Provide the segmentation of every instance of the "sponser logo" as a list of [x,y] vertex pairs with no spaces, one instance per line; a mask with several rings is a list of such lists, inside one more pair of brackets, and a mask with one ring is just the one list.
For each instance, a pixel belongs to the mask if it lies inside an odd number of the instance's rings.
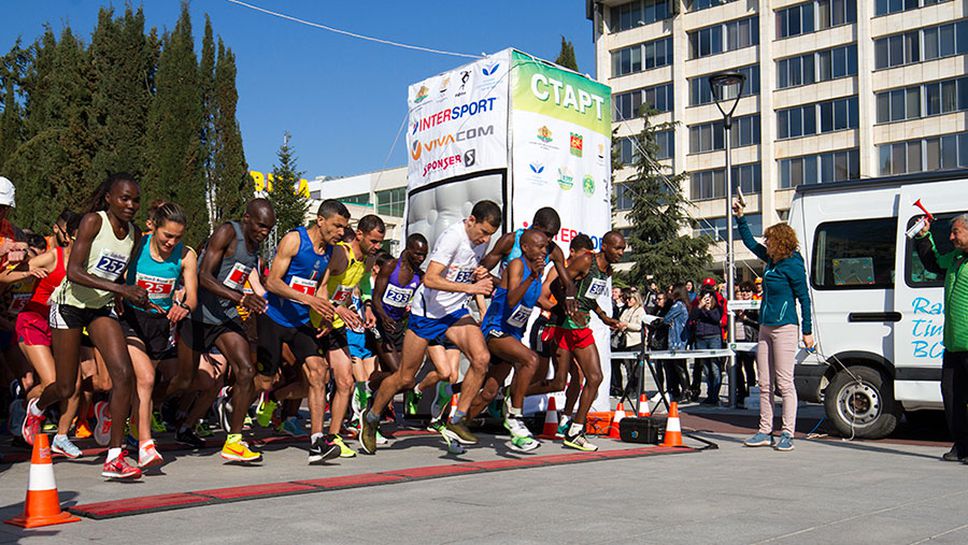
[[584,193],[588,196],[592,196],[595,192],[595,182],[594,178],[590,175],[585,175],[583,178],[583,189]]
[[557,182],[562,190],[570,190],[573,186],[573,177],[567,167],[561,167],[557,170],[559,174]]
[[425,86],[421,86],[416,95],[414,101],[414,103],[418,104],[424,100],[429,96],[429,89]]
[[446,170],[454,166],[462,164],[462,160],[463,156],[460,154],[453,155],[430,161],[424,167],[422,175],[425,177],[432,172],[441,171]]
[[465,117],[470,117],[493,110],[496,97],[492,97],[442,110],[428,116],[422,118],[414,123],[411,130],[413,134],[441,125],[452,120],[456,120]]
[[463,142],[486,136],[492,136],[494,133],[494,128],[492,124],[485,127],[475,127],[460,131],[454,134],[447,134],[424,143],[414,138],[410,152],[411,158],[415,161],[419,160],[422,155],[423,151],[430,152],[438,148],[457,142]]

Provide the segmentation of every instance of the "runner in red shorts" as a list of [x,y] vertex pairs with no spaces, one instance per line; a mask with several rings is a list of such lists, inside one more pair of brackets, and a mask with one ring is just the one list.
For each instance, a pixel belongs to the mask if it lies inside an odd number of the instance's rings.
[[582,390],[578,410],[565,435],[564,446],[583,451],[596,451],[598,446],[590,444],[584,436],[587,414],[598,392],[602,379],[601,365],[597,347],[589,325],[590,315],[593,311],[608,327],[615,328],[618,324],[599,307],[597,299],[606,293],[609,278],[612,273],[612,265],[620,260],[626,248],[626,241],[618,231],[609,231],[602,239],[602,251],[598,253],[589,253],[571,260],[566,271],[572,281],[578,286],[576,298],[578,310],[570,317],[563,310],[565,297],[560,279],[550,284],[551,291],[558,301],[555,310],[558,320],[554,335],[559,362],[564,362],[570,353],[585,376],[585,383]]

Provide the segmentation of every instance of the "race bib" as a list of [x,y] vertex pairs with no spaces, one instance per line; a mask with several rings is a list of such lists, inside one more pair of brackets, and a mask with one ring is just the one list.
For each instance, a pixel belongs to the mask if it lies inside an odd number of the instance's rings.
[[388,284],[387,288],[382,300],[384,304],[396,308],[405,308],[410,302],[413,296],[414,290],[410,288],[404,288],[396,286],[392,284]]
[[227,287],[234,290],[239,291],[243,288],[253,268],[248,267],[241,263],[236,262],[231,270],[222,283]]
[[451,267],[448,272],[447,279],[448,280],[459,283],[473,283],[474,279],[474,274],[476,267],[463,269],[456,267]]
[[30,293],[13,293],[8,312],[12,314],[17,314],[22,311],[33,295]]
[[136,285],[145,289],[150,300],[161,300],[170,298],[174,290],[176,279],[172,278],[164,278],[138,273],[136,277]]
[[107,249],[102,249],[91,272],[93,275],[112,282],[118,279],[118,278],[127,265],[128,256],[122,255]]
[[296,291],[311,296],[315,296],[316,292],[316,282],[312,280],[296,276],[292,276],[289,282],[289,286]]
[[344,306],[349,305],[354,287],[352,286],[339,285],[331,296],[332,302],[337,305]]
[[596,299],[606,292],[607,283],[605,279],[597,278],[593,278],[584,296],[585,298],[592,299]]
[[519,304],[512,312],[507,321],[508,324],[514,327],[524,327],[531,315],[533,307],[527,307]]

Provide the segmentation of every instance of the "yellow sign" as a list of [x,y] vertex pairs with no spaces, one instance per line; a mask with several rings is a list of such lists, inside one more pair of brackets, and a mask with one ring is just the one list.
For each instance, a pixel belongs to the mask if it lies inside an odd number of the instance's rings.
[[[272,173],[264,173],[257,171],[250,171],[249,173],[254,181],[255,189],[256,193],[263,192],[271,192],[273,189],[273,182],[274,178]],[[300,179],[294,191],[308,198],[309,196],[308,179]]]

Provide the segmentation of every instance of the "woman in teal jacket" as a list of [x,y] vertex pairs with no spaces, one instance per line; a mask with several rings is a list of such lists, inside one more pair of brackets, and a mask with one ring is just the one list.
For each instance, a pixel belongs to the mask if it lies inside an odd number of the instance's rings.
[[[803,257],[797,250],[798,243],[795,231],[785,223],[775,224],[764,231],[764,245],[754,239],[743,213],[743,204],[734,199],[733,210],[737,219],[739,233],[746,247],[765,263],[762,300],[759,315],[760,324],[757,351],[757,372],[760,391],[760,419],[758,432],[743,443],[748,447],[771,446],[782,452],[793,450],[793,437],[796,420],[797,398],[793,382],[794,366],[798,343],[798,319],[795,300],[799,301],[802,318],[801,330],[804,344],[810,350],[813,346],[811,307]],[[779,440],[774,446],[772,434],[774,398],[774,385],[771,378],[782,395],[782,432]]]

